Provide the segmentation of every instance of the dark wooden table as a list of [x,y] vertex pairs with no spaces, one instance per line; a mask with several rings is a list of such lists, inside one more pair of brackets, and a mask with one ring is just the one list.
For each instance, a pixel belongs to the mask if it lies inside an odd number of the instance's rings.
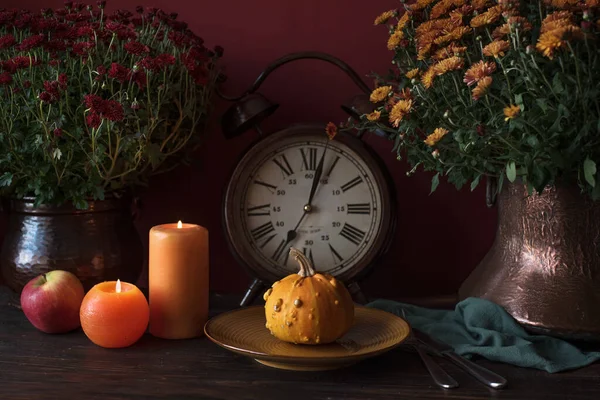
[[[27,321],[21,311],[7,305],[6,288],[0,288],[0,400],[38,399],[106,399],[271,399],[284,400],[302,398],[306,400],[321,399],[486,399],[490,398],[531,400],[538,399],[551,400],[600,399],[600,364],[567,373],[552,374],[483,361],[477,361],[508,378],[509,386],[501,391],[490,390],[443,360],[439,362],[461,383],[459,388],[445,391],[435,386],[416,354],[402,347],[378,357],[344,369],[326,372],[290,372],[262,366],[251,359],[233,354],[215,345],[205,338],[180,341],[160,340],[147,335],[130,348],[114,350],[103,349],[91,343],[81,331],[60,335],[48,335],[38,331]],[[216,296],[213,301],[213,314],[235,306],[234,299]]]

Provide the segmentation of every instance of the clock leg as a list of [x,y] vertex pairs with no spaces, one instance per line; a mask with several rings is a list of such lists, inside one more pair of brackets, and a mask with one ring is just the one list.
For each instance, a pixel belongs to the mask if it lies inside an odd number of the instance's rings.
[[243,298],[240,304],[241,307],[245,307],[251,304],[254,300],[258,293],[263,290],[265,286],[264,282],[256,278],[251,284],[248,289]]
[[367,297],[364,294],[361,290],[357,282],[353,282],[349,284],[348,285],[348,289],[354,301],[362,305],[366,304],[368,301]]

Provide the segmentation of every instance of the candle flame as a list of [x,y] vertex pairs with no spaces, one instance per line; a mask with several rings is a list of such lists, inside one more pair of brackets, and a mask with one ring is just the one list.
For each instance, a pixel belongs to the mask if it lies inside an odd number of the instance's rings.
[[182,221],[180,221],[182,220],[178,221],[177,226],[178,229],[182,229]]
[[116,283],[116,293],[121,293],[121,283],[119,278]]

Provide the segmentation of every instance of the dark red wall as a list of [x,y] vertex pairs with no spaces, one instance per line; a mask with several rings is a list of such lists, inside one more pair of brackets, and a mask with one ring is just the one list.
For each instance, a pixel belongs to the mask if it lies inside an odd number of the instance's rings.
[[[397,0],[306,0],[302,1],[252,0],[191,1],[187,0],[109,0],[109,9],[117,7],[131,9],[140,4],[162,8],[169,12],[175,11],[211,46],[218,44],[225,48],[224,62],[229,78],[224,88],[225,93],[235,94],[243,91],[269,62],[289,52],[308,50],[328,52],[346,61],[363,76],[372,71],[384,72],[390,67],[391,54],[386,48],[386,28],[373,26],[373,18],[382,11],[397,6]],[[392,250],[364,284],[369,295],[397,297],[453,293],[485,253],[493,240],[495,225],[495,211],[486,209],[483,187],[470,194],[468,189],[458,192],[449,184],[441,184],[435,195],[429,196],[430,176],[422,173],[407,179],[405,163],[397,162],[390,142],[373,136],[367,139],[383,158],[393,176],[398,196],[398,229]],[[199,151],[199,165],[156,178],[145,196],[143,215],[138,224],[142,236],[147,244],[147,233],[152,225],[180,220],[205,225],[210,230],[211,272],[211,286],[214,290],[230,292],[243,290],[249,279],[229,254],[221,228],[221,196],[229,174],[241,153],[256,135],[252,132],[233,140],[225,140],[218,125],[218,117],[227,105],[219,101],[206,145]],[[337,68],[316,61],[303,61],[281,68],[263,85],[262,93],[282,106],[264,125],[263,130],[271,131],[296,122],[338,122],[347,118],[338,106],[358,91],[352,82]],[[3,0],[0,5],[6,7],[20,7],[37,10],[43,7],[57,7],[62,5],[62,0]]]

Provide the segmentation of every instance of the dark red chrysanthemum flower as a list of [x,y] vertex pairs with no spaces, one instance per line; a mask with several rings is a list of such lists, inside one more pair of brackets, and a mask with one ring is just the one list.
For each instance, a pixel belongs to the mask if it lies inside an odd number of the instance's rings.
[[11,74],[7,72],[3,72],[5,73],[0,74],[0,85],[7,85],[11,83],[13,79]]
[[142,59],[139,63],[140,66],[147,70],[153,71],[157,71],[157,66],[155,61],[156,60],[151,57],[147,56]]
[[41,45],[44,40],[45,36],[43,34],[39,34],[39,35],[30,36],[24,39],[23,40],[20,44],[16,46],[17,49],[21,51],[28,51],[32,49]]
[[131,73],[130,69],[121,65],[117,63],[112,63],[110,69],[108,73],[109,77],[116,79],[122,83],[126,82],[129,78]]
[[124,113],[122,105],[118,102],[114,100],[106,100],[105,103],[104,112],[102,116],[103,117],[111,121],[120,121],[124,119]]
[[62,135],[62,129],[60,128],[55,128],[53,132],[55,137],[61,137]]
[[91,111],[96,113],[100,113],[104,112],[104,101],[100,96],[93,94],[88,94],[84,96],[84,103]]
[[138,55],[148,54],[150,51],[149,47],[139,42],[135,41],[129,41],[131,42],[127,42],[124,46],[124,49],[129,53],[134,55]]
[[28,56],[17,56],[10,59],[3,63],[3,68],[8,72],[14,73],[19,69],[29,68],[31,66],[35,66],[40,64],[40,61],[36,58]]
[[92,26],[90,25],[85,25],[77,28],[77,35],[80,37],[87,37],[91,38],[94,36],[94,32],[95,32]]
[[60,89],[64,91],[65,90],[67,89],[68,78],[66,73],[60,73],[58,77],[58,81]]
[[74,43],[72,49],[72,54],[77,55],[83,56],[88,54],[91,49],[95,47],[95,43],[93,42],[77,42],[79,43]]
[[43,46],[47,51],[55,53],[61,51],[65,51],[67,47],[66,43],[62,40],[58,39],[53,39],[49,41],[48,41],[43,44]]
[[96,3],[98,8],[102,9],[105,8],[106,4],[106,1],[104,0],[98,0]]
[[101,77],[107,73],[107,69],[103,65],[99,65],[96,69],[96,70]]
[[168,34],[169,39],[175,46],[180,47],[185,46],[186,42],[186,38],[185,35],[179,32],[174,31],[170,31]]
[[27,80],[26,79],[23,83],[23,87],[26,88],[30,88],[32,84],[31,85],[31,81]]
[[137,83],[137,84],[140,89],[144,89],[146,87],[147,83],[147,76],[145,72],[143,71],[136,71],[132,76],[133,81]]
[[12,34],[8,34],[1,37],[0,38],[0,49],[4,49],[13,46],[16,42],[15,38]]
[[173,55],[164,53],[159,55],[154,60],[157,67],[157,68],[162,69],[166,68],[169,65],[174,65],[176,61],[176,59]]
[[60,66],[61,60],[57,59],[53,59],[48,62],[48,63],[50,66],[57,67],[59,64]]
[[136,5],[135,10],[138,14],[143,14],[144,12],[144,8],[141,6],[137,6]]
[[100,115],[95,112],[90,112],[86,117],[86,122],[89,127],[93,128],[97,128],[99,127],[101,123],[101,119]]

